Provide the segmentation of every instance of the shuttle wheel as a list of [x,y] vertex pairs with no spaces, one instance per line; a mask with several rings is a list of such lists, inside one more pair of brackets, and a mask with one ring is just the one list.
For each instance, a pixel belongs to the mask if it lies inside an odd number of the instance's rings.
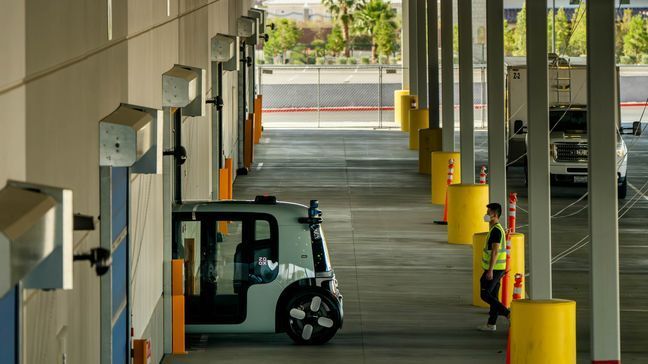
[[621,199],[625,199],[627,194],[628,184],[627,177],[626,177],[624,178],[623,178],[621,183],[619,184],[618,189],[618,198]]
[[319,345],[327,342],[334,337],[340,326],[341,320],[338,305],[335,299],[325,292],[314,289],[298,291],[288,302],[286,307],[288,320],[286,328],[287,335],[297,344],[302,345]]

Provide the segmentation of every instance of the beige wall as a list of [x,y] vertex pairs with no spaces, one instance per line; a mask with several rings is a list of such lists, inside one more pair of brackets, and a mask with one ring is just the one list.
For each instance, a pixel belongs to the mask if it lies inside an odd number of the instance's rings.
[[[112,0],[112,40],[108,39],[107,1],[67,0],[13,0],[0,3],[0,92],[0,189],[10,178],[66,187],[74,191],[74,212],[99,216],[98,122],[122,102],[157,108],[161,108],[161,75],[176,63],[209,69],[209,39],[217,33],[235,33],[235,19],[249,7],[249,0],[159,0]],[[99,359],[99,280],[87,263],[74,265],[74,290],[47,292],[25,290],[23,310],[24,345],[22,349],[26,363],[58,363],[65,352],[68,363],[97,363]],[[131,223],[131,276],[133,325],[136,336],[143,335],[150,326],[159,327],[159,322],[152,323],[162,292],[162,176],[135,175],[131,177],[130,213]],[[211,191],[211,107],[205,117],[185,118],[183,128],[189,158],[185,170],[185,198],[209,199]],[[225,139],[226,155],[236,155],[236,72],[229,72],[225,78]],[[75,233],[75,252],[85,251],[99,245],[99,235],[97,231],[88,234]],[[154,352],[159,353],[162,342],[154,342]]]
[[24,180],[26,172],[25,149],[25,87],[20,84],[25,75],[25,33],[24,0],[0,1],[0,50],[11,50],[11,52],[3,51],[0,59],[0,188],[4,187],[7,179],[13,179]]

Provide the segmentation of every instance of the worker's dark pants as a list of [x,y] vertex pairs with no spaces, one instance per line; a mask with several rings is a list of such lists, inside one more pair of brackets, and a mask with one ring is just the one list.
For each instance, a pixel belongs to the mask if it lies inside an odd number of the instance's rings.
[[503,270],[493,270],[493,279],[489,281],[486,277],[486,270],[482,275],[480,281],[480,293],[481,299],[490,305],[488,324],[495,325],[497,321],[498,315],[505,316],[509,316],[509,311],[498,299],[498,294],[500,287],[500,281],[504,275],[505,271]]

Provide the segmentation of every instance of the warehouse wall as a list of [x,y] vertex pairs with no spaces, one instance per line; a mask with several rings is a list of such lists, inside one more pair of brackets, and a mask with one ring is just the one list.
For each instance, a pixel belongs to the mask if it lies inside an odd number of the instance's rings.
[[25,88],[21,81],[25,75],[25,31],[24,0],[0,2],[0,50],[11,50],[11,52],[3,51],[0,57],[0,94],[0,188],[4,187],[7,179],[14,179],[23,180],[26,174],[25,131]]
[[[64,0],[14,0],[0,2],[0,49],[6,50],[0,58],[0,188],[10,178],[65,187],[74,190],[74,211],[99,217],[98,122],[123,102],[161,109],[161,75],[176,63],[209,69],[209,39],[218,32],[235,34],[235,19],[249,8],[250,0],[112,0],[112,40],[108,39],[108,1]],[[74,290],[44,292],[25,289],[23,308],[24,343],[22,351],[26,363],[60,363],[65,354],[68,363],[97,363],[99,359],[99,279],[86,263],[74,265]],[[162,176],[132,174],[131,179],[130,213],[131,219],[131,298],[132,322],[136,336],[150,336],[153,340],[154,362],[159,362],[162,354],[161,330],[162,262]],[[183,128],[189,159],[184,170],[185,199],[207,199],[211,192],[211,107],[205,117],[185,118]],[[236,73],[231,71],[225,78],[225,115],[232,123],[225,123],[226,155],[236,155]],[[99,231],[74,234],[74,252],[86,251],[99,245]]]

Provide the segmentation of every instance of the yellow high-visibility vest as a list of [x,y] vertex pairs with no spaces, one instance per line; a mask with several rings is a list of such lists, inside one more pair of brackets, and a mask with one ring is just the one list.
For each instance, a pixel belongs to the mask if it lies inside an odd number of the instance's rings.
[[507,256],[505,242],[505,232],[502,226],[498,223],[492,227],[486,237],[486,242],[484,246],[482,257],[482,267],[485,271],[489,269],[492,255],[492,250],[488,250],[488,242],[490,239],[491,234],[494,229],[498,229],[501,233],[499,245],[499,250],[497,255],[497,259],[493,268],[495,270],[506,270],[506,260]]

